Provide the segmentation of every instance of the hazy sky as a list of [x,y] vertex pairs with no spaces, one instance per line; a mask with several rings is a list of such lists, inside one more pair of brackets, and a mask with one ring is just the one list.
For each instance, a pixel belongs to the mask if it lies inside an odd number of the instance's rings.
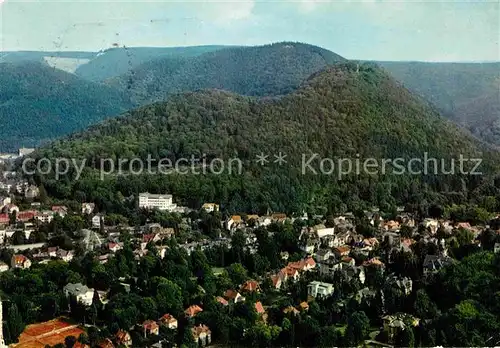
[[0,17],[2,28],[0,32],[1,50],[89,50],[94,51],[111,47],[115,43],[128,46],[180,46],[213,44],[252,45],[283,41],[298,41],[318,45],[351,59],[449,61],[500,61],[499,43],[500,29],[499,0],[495,1],[349,1],[326,1],[312,0],[290,1],[148,1],[96,1],[88,0],[46,1],[0,0]]

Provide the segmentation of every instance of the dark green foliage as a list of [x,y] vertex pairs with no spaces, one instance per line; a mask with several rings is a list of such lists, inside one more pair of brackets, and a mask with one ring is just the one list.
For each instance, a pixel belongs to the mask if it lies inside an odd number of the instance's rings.
[[17,149],[22,146],[33,146],[54,138],[63,135],[82,129],[105,118],[116,115],[133,107],[124,94],[110,87],[85,81],[74,75],[34,62],[21,62],[19,63],[0,63],[0,78],[2,89],[0,96],[0,147],[1,151]]
[[412,62],[379,62],[379,64],[386,69],[409,89],[419,94],[435,105],[443,114],[456,122],[462,124],[474,134],[496,145],[500,145],[500,114],[499,79],[500,63],[434,63]]
[[[73,183],[71,171],[64,180],[55,181],[50,178],[39,178],[53,196],[68,198],[79,192],[108,212],[114,211],[124,215],[136,206],[133,200],[123,202],[125,198],[143,191],[173,193],[182,203],[197,208],[204,202],[217,200],[230,212],[264,212],[268,210],[290,212],[340,210],[346,206],[355,211],[364,209],[364,204],[392,207],[400,203],[421,205],[426,213],[429,203],[466,202],[466,192],[471,193],[489,177],[454,175],[393,175],[389,165],[385,175],[353,174],[338,178],[338,168],[330,175],[318,175],[306,168],[305,176],[301,172],[302,155],[319,154],[312,166],[319,173],[319,160],[325,157],[336,159],[346,157],[355,161],[359,153],[361,166],[365,158],[423,158],[425,151],[432,157],[449,161],[459,155],[486,158],[481,171],[488,173],[497,155],[486,152],[474,140],[446,121],[372,64],[341,63],[313,76],[297,92],[273,101],[256,99],[213,90],[178,95],[163,103],[154,104],[129,112],[125,116],[107,121],[84,132],[54,143],[38,152],[36,156],[49,158],[66,157],[86,160],[87,167],[79,181]],[[238,175],[238,166],[233,164],[231,175],[227,169],[222,175],[157,175],[107,176],[100,182],[97,170],[102,159],[131,159],[139,156],[145,162],[149,153],[153,159],[168,158],[174,162],[180,158],[200,157],[205,153],[208,164],[214,156],[226,160],[237,157],[243,161],[243,171]],[[287,165],[282,167],[274,164],[264,167],[255,164],[255,156],[262,152],[272,154],[280,151],[287,154]],[[491,186],[492,194],[498,194],[497,188]],[[127,163],[123,169],[128,172]]]
[[245,95],[260,96],[274,96],[288,93],[294,90],[309,76],[330,64],[346,60],[341,57],[327,50],[315,46],[298,43],[286,42],[257,47],[245,47],[227,48],[190,58],[172,58],[153,60],[133,69],[129,73],[109,81],[110,84],[129,93],[133,101],[142,104],[155,101],[163,101],[169,95],[185,91],[191,91],[207,88],[217,88]]

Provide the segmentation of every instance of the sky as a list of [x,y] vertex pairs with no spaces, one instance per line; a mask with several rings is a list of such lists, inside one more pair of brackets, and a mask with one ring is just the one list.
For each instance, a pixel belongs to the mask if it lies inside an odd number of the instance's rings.
[[283,41],[297,41],[321,46],[350,59],[408,61],[500,61],[500,1],[395,1],[377,0],[365,1],[331,0],[263,1],[257,0],[209,1],[145,1],[51,0],[26,1],[16,0],[0,0],[0,51],[26,50],[63,51],[97,51],[111,47],[115,44],[130,47],[137,46],[146,47],[207,45],[211,44],[234,45],[257,45]]

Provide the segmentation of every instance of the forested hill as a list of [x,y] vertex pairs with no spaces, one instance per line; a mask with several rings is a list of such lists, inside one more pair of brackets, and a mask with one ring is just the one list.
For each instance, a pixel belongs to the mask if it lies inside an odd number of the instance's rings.
[[500,146],[500,63],[434,63],[412,62],[377,62],[408,88],[431,102],[447,117],[457,123],[465,126],[474,134],[491,143]]
[[218,50],[226,46],[207,45],[209,46],[177,47],[119,47],[113,48],[97,53],[89,62],[78,67],[75,72],[80,77],[93,81],[101,81],[124,74],[145,62],[163,57],[173,58],[186,57],[193,57],[205,53]]
[[131,108],[132,104],[123,93],[107,86],[86,81],[66,72],[52,68],[37,62],[26,61],[17,63],[0,63],[0,79],[2,86],[0,97],[0,151],[15,150],[21,146],[30,146],[37,145],[41,142],[85,128],[108,117],[116,115]]
[[[149,153],[153,158],[168,157],[173,159],[207,154],[208,159],[216,156],[226,159],[237,156],[246,163],[242,175],[153,175],[116,177],[110,176],[101,182],[89,168],[79,181],[39,178],[52,195],[60,197],[82,197],[98,202],[107,211],[121,208],[123,198],[143,191],[172,193],[184,203],[195,206],[205,201],[218,201],[231,211],[257,211],[270,206],[274,211],[299,211],[308,207],[337,207],[344,204],[354,208],[364,204],[374,204],[385,207],[398,203],[418,203],[424,200],[445,202],[466,200],[468,194],[479,185],[479,177],[406,175],[349,175],[338,181],[336,175],[301,174],[301,154],[318,153],[320,158],[355,157],[358,153],[362,159],[373,158],[422,157],[424,152],[438,158],[448,158],[460,155],[484,156],[478,144],[383,72],[373,64],[340,63],[312,76],[298,91],[277,99],[258,99],[216,90],[209,90],[175,95],[166,102],[146,106],[91,128],[87,131],[56,142],[38,151],[36,157],[63,157],[86,158],[88,163],[100,163],[101,158],[146,158]],[[270,161],[280,151],[287,155],[287,164],[281,167],[276,164],[261,167],[255,164],[256,154],[270,154]],[[318,169],[318,161],[312,165]]]
[[122,76],[109,81],[110,85],[120,88],[130,94],[132,100],[139,104],[165,100],[170,94],[206,88],[215,88],[222,89],[245,95],[258,96],[271,96],[285,94],[294,90],[310,75],[330,64],[346,60],[337,54],[319,47],[300,43],[283,42],[270,45],[254,47],[242,47],[226,48],[189,58],[167,58],[154,60],[141,65]]

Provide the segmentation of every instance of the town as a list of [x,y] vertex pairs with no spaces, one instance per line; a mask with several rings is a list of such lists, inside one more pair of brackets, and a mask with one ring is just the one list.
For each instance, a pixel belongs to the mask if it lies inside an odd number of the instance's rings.
[[[48,198],[44,188],[21,179],[15,172],[3,171],[0,183],[0,284],[4,292],[25,302],[25,309],[15,302],[3,303],[8,320],[3,322],[3,339],[11,347],[115,347],[126,346],[143,347],[206,346],[240,341],[264,347],[274,345],[328,346],[334,345],[413,346],[417,336],[426,335],[421,323],[430,320],[407,312],[409,299],[429,300],[422,288],[423,283],[445,267],[454,263],[466,249],[500,251],[500,217],[493,215],[476,224],[460,220],[460,214],[452,211],[451,216],[423,217],[399,207],[388,213],[378,209],[325,215],[269,213],[265,215],[226,213],[217,202],[206,202],[197,210],[177,205],[173,196],[167,193],[153,194],[144,191],[136,196],[137,221],[133,221],[119,214],[100,211],[95,202],[57,202]],[[318,325],[320,320],[328,322],[327,326]],[[418,342],[431,343],[420,337]]]

